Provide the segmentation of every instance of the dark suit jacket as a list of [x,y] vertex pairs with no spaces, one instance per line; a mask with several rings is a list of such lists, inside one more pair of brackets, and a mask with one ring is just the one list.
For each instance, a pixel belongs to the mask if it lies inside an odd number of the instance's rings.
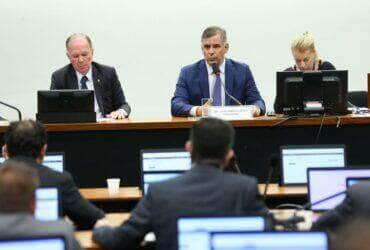
[[261,200],[256,180],[252,177],[224,172],[214,166],[208,165],[195,165],[190,171],[179,177],[162,182],[153,184],[149,186],[147,195],[143,197],[131,213],[131,217],[118,228],[102,227],[93,230],[93,239],[107,249],[131,249],[141,241],[147,232],[153,231],[156,236],[156,243],[157,249],[164,249],[168,250],[177,249],[177,218],[186,215],[197,215],[254,214],[263,215],[267,214],[267,209],[263,201]]
[[343,223],[348,222],[351,218],[355,216],[359,216],[370,217],[370,184],[363,184],[359,185],[355,185],[350,188],[347,193],[345,200],[339,205],[336,208],[325,213],[314,223],[312,229],[315,230],[327,230],[336,231]]
[[61,196],[61,200],[63,215],[67,215],[71,219],[75,225],[79,230],[84,230],[91,229],[94,225],[97,220],[104,217],[105,215],[103,211],[99,209],[81,196],[70,174],[65,171],[62,173],[55,171],[48,167],[38,164],[33,160],[28,158],[20,157],[16,157],[11,159],[12,160],[25,162],[29,165],[33,167],[38,171],[40,179],[41,187],[57,187]]
[[[201,60],[193,64],[189,65],[182,68],[171,103],[171,112],[173,116],[188,116],[190,109],[194,106],[201,106],[201,98],[209,98],[209,90],[208,75],[205,60]],[[265,113],[265,104],[255,84],[254,79],[248,65],[234,61],[229,59],[225,59],[225,86],[230,95],[236,98],[240,103],[250,105],[255,105],[259,107],[261,111],[261,115]],[[226,95],[225,96],[225,105],[239,105]]]
[[[118,77],[114,68],[93,62],[92,65],[92,74],[95,94],[99,108],[104,116],[120,108],[124,109],[126,112],[128,117],[131,111],[130,105],[126,102],[125,96],[120,83]],[[52,75],[51,80],[51,84],[50,89],[79,89],[78,82],[76,73],[72,65],[68,63],[68,65],[56,71]]]

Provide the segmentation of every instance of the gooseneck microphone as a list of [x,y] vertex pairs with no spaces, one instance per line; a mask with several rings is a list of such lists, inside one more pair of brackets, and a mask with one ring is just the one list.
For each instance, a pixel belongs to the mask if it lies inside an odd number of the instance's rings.
[[21,111],[17,108],[9,104],[5,103],[1,101],[0,100],[0,104],[1,104],[7,107],[16,111],[17,111],[19,120],[20,121],[22,120],[22,116]]
[[[236,103],[241,106],[243,106],[243,104],[237,99],[228,92],[223,82],[221,80],[221,84],[225,92],[226,96],[227,96],[231,99]],[[218,64],[216,63],[212,63],[214,64],[211,64],[212,69],[214,74],[217,75],[221,74],[220,73],[220,70]]]

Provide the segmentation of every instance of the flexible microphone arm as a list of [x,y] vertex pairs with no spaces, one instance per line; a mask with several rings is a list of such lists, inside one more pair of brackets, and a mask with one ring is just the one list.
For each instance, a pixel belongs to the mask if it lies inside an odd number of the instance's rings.
[[17,111],[19,120],[20,121],[22,120],[22,116],[21,111],[17,108],[9,104],[5,103],[1,101],[0,100],[0,104],[1,104],[9,108]]

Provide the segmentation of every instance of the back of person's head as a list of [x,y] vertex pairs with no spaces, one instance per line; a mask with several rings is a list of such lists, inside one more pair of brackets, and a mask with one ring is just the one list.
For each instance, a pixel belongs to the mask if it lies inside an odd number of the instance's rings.
[[333,234],[331,238],[331,245],[332,245],[331,249],[336,250],[359,250],[370,249],[370,237],[369,239],[370,231],[370,219],[368,216],[364,217],[360,216],[361,217],[356,217],[349,219],[347,223],[346,223],[339,229],[337,234]]
[[190,135],[190,141],[192,149],[191,153],[193,162],[200,163],[206,160],[210,160],[217,161],[222,163],[229,152],[233,147],[235,131],[229,122],[214,118],[202,118],[194,124],[191,130]]
[[16,161],[9,160],[0,165],[0,213],[11,213],[24,212],[33,214],[35,207],[35,191],[39,184],[39,177],[37,171],[33,168],[23,163]]
[[43,126],[40,122],[31,120],[25,120],[23,121],[11,122],[9,126],[4,135],[4,142],[8,156],[11,157],[21,156],[28,157],[35,159],[39,157],[42,149],[46,145],[47,141],[47,137],[46,132]]
[[314,39],[306,30],[306,32],[299,36],[292,42],[291,47],[292,52],[294,52],[294,51],[302,53],[303,52],[309,51],[315,54],[315,59],[318,60],[318,56],[319,58],[316,48]]

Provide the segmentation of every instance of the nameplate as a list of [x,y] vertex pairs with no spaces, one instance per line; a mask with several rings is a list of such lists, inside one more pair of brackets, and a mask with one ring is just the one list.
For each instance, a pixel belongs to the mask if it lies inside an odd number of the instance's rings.
[[239,120],[252,119],[253,117],[253,106],[251,105],[246,105],[242,106],[212,106],[208,107],[208,117],[212,117],[221,119],[226,120]]

